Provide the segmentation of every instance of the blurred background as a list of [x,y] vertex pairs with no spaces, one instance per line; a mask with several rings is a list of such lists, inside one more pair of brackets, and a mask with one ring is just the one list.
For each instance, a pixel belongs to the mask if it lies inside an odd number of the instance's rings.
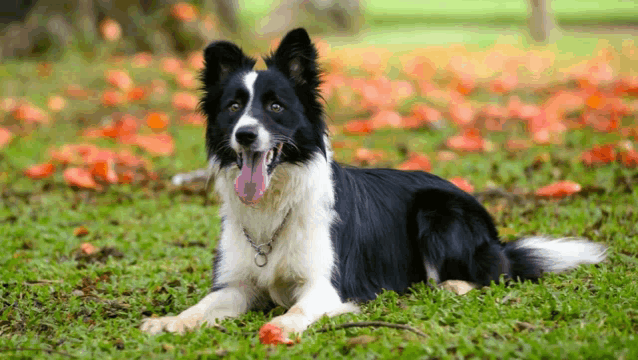
[[326,39],[331,44],[441,45],[455,43],[477,44],[485,46],[501,41],[526,44],[536,42],[562,42],[568,49],[583,52],[592,48],[587,46],[599,38],[614,40],[633,38],[638,32],[638,8],[634,0],[436,0],[410,1],[374,0],[299,0],[276,2],[261,0],[199,0],[182,2],[174,0],[6,0],[0,10],[0,59],[30,56],[60,57],[64,51],[78,51],[88,58],[96,56],[96,46],[110,42],[117,42],[110,50],[126,54],[145,51],[155,54],[183,54],[199,49],[214,39],[226,38],[239,41],[246,47],[262,48],[265,40],[274,38],[294,26],[305,26],[312,33]]
[[[202,50],[212,40],[224,39],[237,42],[252,57],[274,50],[280,37],[293,27],[306,26],[316,43],[325,74],[322,89],[338,161],[360,165],[424,169],[448,177],[459,171],[451,160],[462,154],[507,150],[504,156],[537,146],[565,144],[567,131],[586,128],[625,139],[637,136],[638,90],[638,7],[633,0],[445,0],[416,1],[365,0],[297,0],[282,2],[259,0],[66,0],[5,0],[0,8],[0,155],[0,183],[18,183],[31,187],[21,171],[35,165],[26,177],[54,179],[53,184],[66,183],[75,187],[97,189],[110,184],[145,184],[202,167],[205,163],[203,133],[204,117],[197,109],[200,95],[198,74],[203,65]],[[585,149],[601,139],[594,141],[589,133],[574,132],[570,139]],[[410,163],[413,154],[427,154],[437,159],[432,167],[425,161]],[[481,171],[471,171],[479,187],[494,181]],[[88,181],[79,183],[66,175],[71,169]],[[502,186],[516,183],[518,177],[505,177]],[[631,139],[621,149],[633,149]]]

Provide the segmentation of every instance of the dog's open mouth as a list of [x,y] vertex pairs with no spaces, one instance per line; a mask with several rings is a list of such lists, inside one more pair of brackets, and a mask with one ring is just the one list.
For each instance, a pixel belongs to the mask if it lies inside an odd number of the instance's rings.
[[240,199],[244,204],[251,205],[257,204],[263,196],[269,183],[272,171],[277,162],[282,149],[283,143],[280,143],[266,152],[243,151],[238,154],[237,163],[240,169],[240,173],[235,182],[235,190]]

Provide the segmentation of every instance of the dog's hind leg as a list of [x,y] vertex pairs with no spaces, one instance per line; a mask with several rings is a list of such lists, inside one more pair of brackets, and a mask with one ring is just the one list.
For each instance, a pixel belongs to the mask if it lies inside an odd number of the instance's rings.
[[259,336],[262,343],[269,344],[293,344],[291,338],[293,334],[299,335],[304,331],[312,324],[325,315],[332,316],[350,312],[359,312],[359,308],[355,304],[342,302],[336,290],[328,279],[322,279],[313,283],[308,283],[300,288],[298,300],[285,314],[274,318],[260,329]]
[[182,334],[187,331],[192,330],[202,325],[214,326],[216,320],[220,320],[224,318],[237,316],[246,312],[249,308],[255,296],[252,290],[246,286],[229,286],[213,292],[209,294],[198,303],[176,316],[169,316],[157,318],[148,318],[144,319],[141,326],[141,330],[150,334],[156,334],[164,331]]

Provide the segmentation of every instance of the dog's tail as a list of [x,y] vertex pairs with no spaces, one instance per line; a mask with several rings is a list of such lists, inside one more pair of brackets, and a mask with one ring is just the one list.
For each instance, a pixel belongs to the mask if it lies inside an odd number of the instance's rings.
[[503,250],[509,262],[509,268],[510,276],[514,279],[538,279],[542,274],[547,272],[558,273],[574,268],[582,264],[597,264],[606,258],[607,247],[602,244],[592,242],[582,238],[566,238],[556,239],[540,236],[535,236],[521,239],[504,245]]

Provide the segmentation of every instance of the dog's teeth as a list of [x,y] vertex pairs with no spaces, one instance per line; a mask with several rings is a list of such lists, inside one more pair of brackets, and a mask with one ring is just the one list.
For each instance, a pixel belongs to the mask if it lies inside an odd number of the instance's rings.
[[272,162],[273,158],[273,151],[272,149],[268,151],[267,156],[267,163],[268,165]]

